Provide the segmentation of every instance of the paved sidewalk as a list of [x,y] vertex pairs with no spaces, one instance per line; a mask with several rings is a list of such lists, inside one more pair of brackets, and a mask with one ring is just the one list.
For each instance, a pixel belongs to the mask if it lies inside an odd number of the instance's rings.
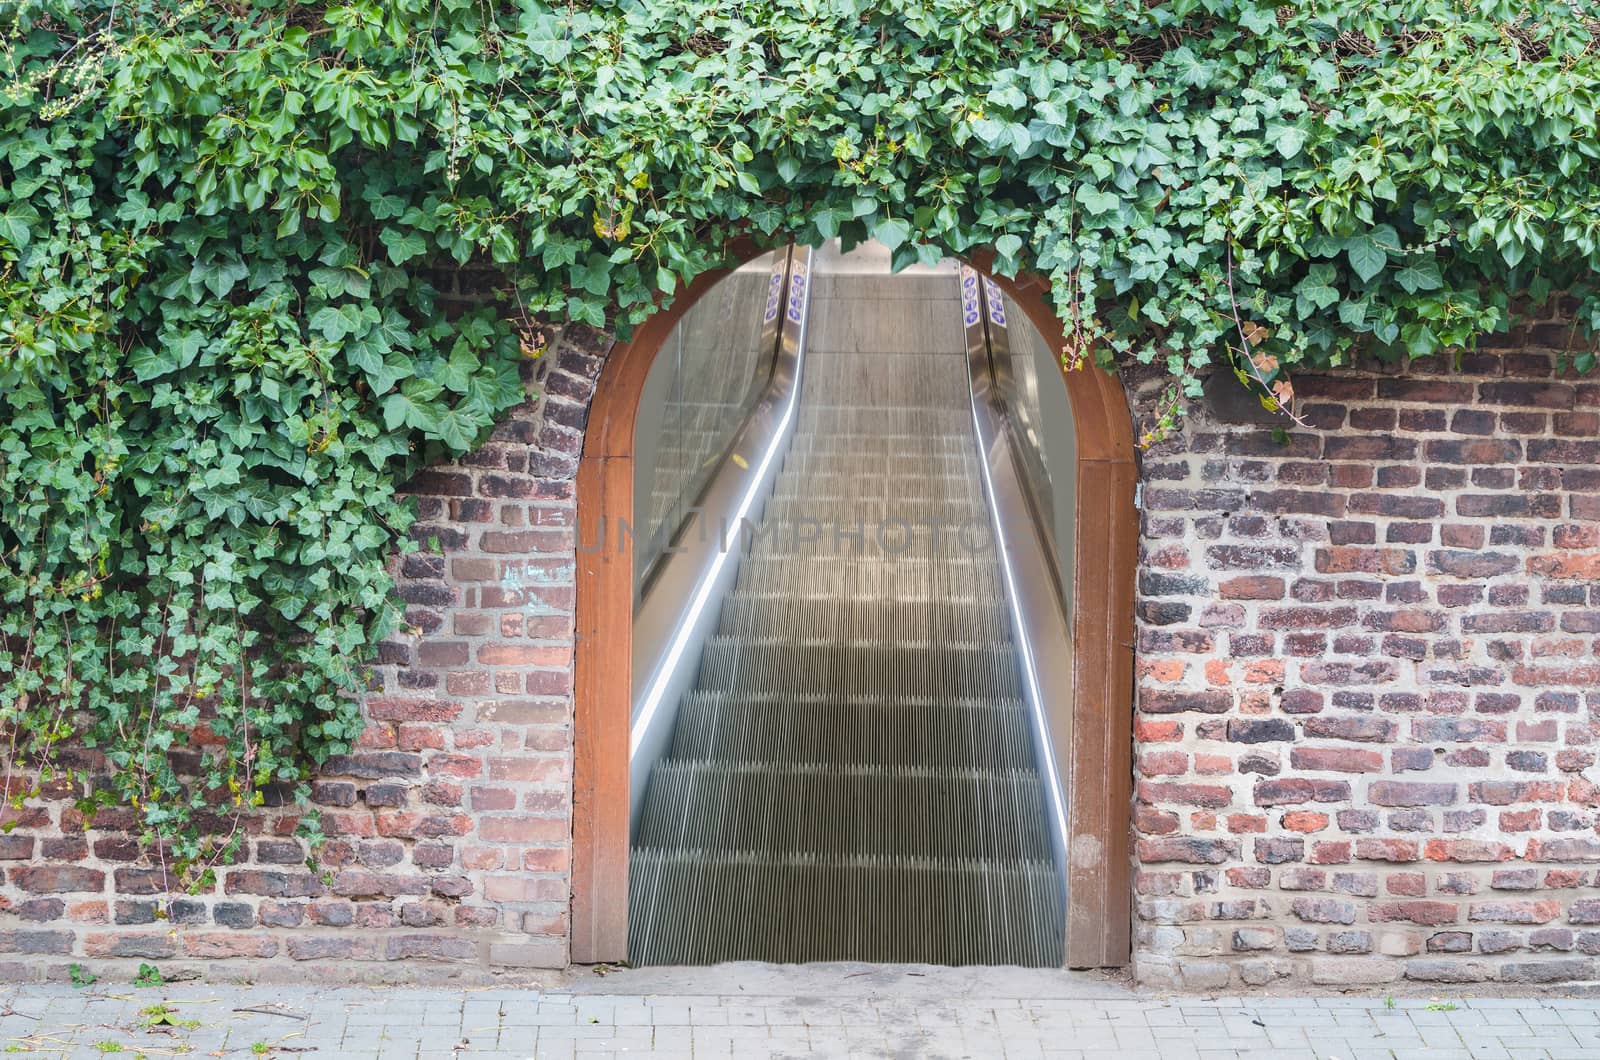
[[851,965],[792,968],[735,964],[714,969],[671,969],[573,975],[546,989],[415,988],[321,989],[299,986],[11,986],[0,988],[0,1052],[53,1057],[160,1056],[396,1058],[517,1057],[557,1058],[623,1054],[674,1057],[1086,1058],[1112,1056],[1125,1060],[1243,1057],[1302,1058],[1600,1058],[1600,1003],[1566,998],[1186,997],[1143,995],[1093,975],[1009,969],[920,969]]

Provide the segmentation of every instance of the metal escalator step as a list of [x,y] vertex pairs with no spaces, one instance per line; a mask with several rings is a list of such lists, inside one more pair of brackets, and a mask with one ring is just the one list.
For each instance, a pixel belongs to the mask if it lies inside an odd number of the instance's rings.
[[685,761],[664,758],[653,771],[637,839],[640,846],[721,852],[754,851],[777,855],[947,857],[1047,859],[1049,855],[1039,780],[1032,769],[987,770],[742,762]]
[[852,472],[794,474],[786,467],[775,484],[774,498],[798,498],[814,502],[827,502],[860,499],[911,499],[927,502],[939,502],[953,499],[962,502],[977,499],[975,485],[969,477],[958,473],[898,472],[863,470]]
[[841,544],[829,540],[826,553],[782,553],[775,538],[772,547],[742,563],[735,584],[740,592],[785,594],[802,593],[850,598],[873,597],[889,600],[930,599],[1003,599],[1001,577],[990,554],[925,556],[909,555],[886,557],[869,538],[860,556],[852,554],[853,542]]
[[998,643],[1010,641],[1009,615],[1001,600],[932,601],[917,605],[905,605],[894,601],[736,592],[724,599],[719,625],[721,634],[756,639],[790,636],[807,642],[828,639],[853,642],[897,644]]
[[738,547],[744,547],[758,562],[775,559],[798,561],[807,558],[850,560],[874,559],[884,564],[943,558],[965,559],[993,557],[996,545],[991,529],[973,518],[964,519],[955,511],[936,517],[902,507],[877,512],[864,503],[826,516],[811,516],[784,508],[739,537]]
[[788,496],[772,498],[766,505],[764,519],[775,522],[787,522],[797,526],[806,524],[854,526],[858,521],[868,522],[876,534],[881,526],[883,534],[906,533],[901,524],[909,528],[930,525],[957,527],[969,524],[987,525],[987,513],[978,497],[935,499],[909,497],[832,499]]
[[713,963],[758,955],[775,962],[859,961],[980,965],[1060,966],[1064,911],[1053,867],[1048,861],[902,858],[827,859],[812,857],[774,858],[747,851],[717,855],[642,847],[633,850],[630,865],[630,959],[640,965]]
[[797,452],[791,448],[782,465],[783,474],[798,477],[869,477],[906,478],[928,474],[960,477],[976,484],[975,478],[977,466],[971,455],[965,452],[880,452],[865,456],[858,452]]
[[868,407],[802,406],[796,421],[796,431],[834,434],[840,432],[877,433],[876,428],[881,426],[883,432],[895,434],[956,435],[971,431],[971,413],[964,409],[917,408],[878,409]]
[[875,357],[898,352],[917,353],[929,361],[942,356],[958,361],[965,353],[965,337],[961,327],[959,303],[950,297],[930,299],[905,299],[876,303],[845,299],[829,304],[825,313],[813,313],[809,326],[808,351],[816,350],[820,358],[835,354]]
[[954,280],[950,274],[924,275],[901,273],[891,275],[855,274],[836,275],[819,270],[813,277],[813,301],[828,304],[839,301],[866,301],[875,302],[909,300],[948,299]]
[[1010,644],[918,646],[866,645],[788,640],[756,640],[718,635],[708,639],[699,670],[698,688],[739,693],[755,693],[785,690],[799,693],[894,694],[917,696],[941,694],[957,698],[1017,699],[1022,693],[1015,648]]
[[964,362],[955,358],[935,362],[931,371],[929,358],[915,354],[888,354],[872,357],[842,356],[819,353],[809,359],[817,370],[808,372],[803,380],[801,402],[819,406],[869,406],[874,408],[903,407],[958,409],[968,400],[969,386]]
[[932,452],[951,458],[973,459],[969,419],[964,421],[960,432],[948,435],[909,434],[884,430],[871,430],[864,432],[828,431],[797,431],[789,448],[789,456],[825,455],[838,458],[865,461],[886,456],[907,456],[919,458]]
[[1025,770],[1033,768],[1029,722],[1022,700],[956,700],[946,697],[919,700],[898,696],[843,698],[835,694],[801,696],[790,693],[733,696],[726,693],[698,690],[685,697],[679,710],[670,757],[680,760],[733,762],[762,761],[794,766],[810,763],[841,766],[880,766],[891,769],[922,767],[994,770]]

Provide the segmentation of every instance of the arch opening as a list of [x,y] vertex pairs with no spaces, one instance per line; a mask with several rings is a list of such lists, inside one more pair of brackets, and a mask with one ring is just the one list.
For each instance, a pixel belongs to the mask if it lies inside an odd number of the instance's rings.
[[[1063,330],[1048,306],[1042,283],[986,277],[1002,317],[1023,317],[1032,328],[1012,326],[1018,348],[997,355],[995,377],[1022,399],[1020,433],[1031,434],[1047,486],[1034,514],[1068,576],[1061,585],[1074,620],[1062,639],[1072,645],[1050,679],[1066,705],[1062,729],[1072,735],[1059,749],[1063,813],[1058,859],[1068,885],[1064,921],[1054,929],[1063,943],[1048,962],[1084,967],[1126,964],[1130,921],[1128,843],[1131,766],[1132,598],[1136,535],[1132,430],[1121,388],[1112,376],[1093,370],[1041,375],[1040,368],[1058,367]],[[582,548],[578,557],[573,911],[573,960],[580,962],[623,959],[628,953],[629,819],[637,820],[637,799],[630,800],[630,725],[637,679],[633,666],[636,592],[644,565],[633,548]],[[633,517],[648,465],[660,455],[650,449],[652,389],[661,390],[663,348],[671,356],[692,308],[739,268],[758,257],[754,247],[731,248],[729,267],[703,277],[609,354],[593,403],[578,478],[578,535],[583,542]],[[904,414],[884,409],[883,372],[866,379],[859,361],[837,364],[805,385],[848,399],[847,424],[836,411],[830,427],[867,425]],[[1053,387],[1070,407],[1070,428],[1045,407]],[[818,341],[820,350],[841,344],[836,326]],[[917,332],[917,313],[895,325],[900,331]],[[964,963],[1003,963],[980,954]],[[662,498],[640,507],[659,514]],[[972,263],[981,273],[988,257],[979,254]],[[956,291],[953,262],[945,278]],[[737,393],[748,381],[729,379]],[[830,311],[850,315],[842,302]],[[821,479],[798,484],[810,491]]]

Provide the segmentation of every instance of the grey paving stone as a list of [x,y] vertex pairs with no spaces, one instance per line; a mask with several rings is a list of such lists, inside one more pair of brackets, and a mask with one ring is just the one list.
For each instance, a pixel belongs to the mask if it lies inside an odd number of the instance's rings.
[[[1395,1060],[1413,1055],[1428,1060],[1576,1059],[1600,1056],[1600,1005],[1584,999],[1458,998],[1448,1008],[1431,999],[1251,997],[1191,998],[928,995],[878,984],[858,995],[845,984],[826,996],[673,992],[634,995],[609,989],[602,995],[557,991],[389,990],[181,986],[151,993],[89,993],[53,986],[9,988],[0,998],[0,1044],[26,1045],[33,1056],[94,1056],[96,1042],[117,1041],[130,1051],[186,1045],[192,1055],[247,1055],[254,1042],[317,1049],[313,1056],[402,1058],[514,1057],[560,1060],[606,1056],[706,1058],[916,1057],[920,1060],[1075,1060],[1079,1057],[1176,1060],[1260,1058],[1278,1060]],[[153,1036],[142,1027],[139,1009],[162,1001],[202,1026],[177,1036]]]

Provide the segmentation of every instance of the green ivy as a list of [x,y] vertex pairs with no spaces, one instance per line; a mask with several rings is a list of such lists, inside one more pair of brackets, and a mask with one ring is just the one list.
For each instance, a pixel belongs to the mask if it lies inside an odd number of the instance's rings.
[[[1275,407],[1292,405],[1291,370],[1459,348],[1515,324],[1515,307],[1566,293],[1584,336],[1600,322],[1600,55],[1585,4],[1547,0],[1394,0],[1277,6],[1252,0],[1100,0],[1044,5],[1011,0],[627,0],[614,2],[13,0],[0,6],[0,597],[0,721],[38,784],[50,779],[50,748],[80,739],[104,754],[111,781],[87,800],[137,805],[146,831],[186,864],[227,851],[210,809],[242,811],[270,784],[304,785],[310,763],[347,749],[358,733],[362,669],[397,619],[386,563],[411,518],[396,486],[422,464],[469,450],[522,395],[518,365],[530,331],[511,320],[562,319],[626,330],[687,279],[717,264],[731,239],[883,241],[899,266],[992,247],[996,269],[1045,274],[1070,333],[1065,359],[1156,361],[1173,377],[1167,422],[1213,362],[1233,367]],[[503,274],[505,297],[465,316],[450,313],[429,278],[468,262]]]

